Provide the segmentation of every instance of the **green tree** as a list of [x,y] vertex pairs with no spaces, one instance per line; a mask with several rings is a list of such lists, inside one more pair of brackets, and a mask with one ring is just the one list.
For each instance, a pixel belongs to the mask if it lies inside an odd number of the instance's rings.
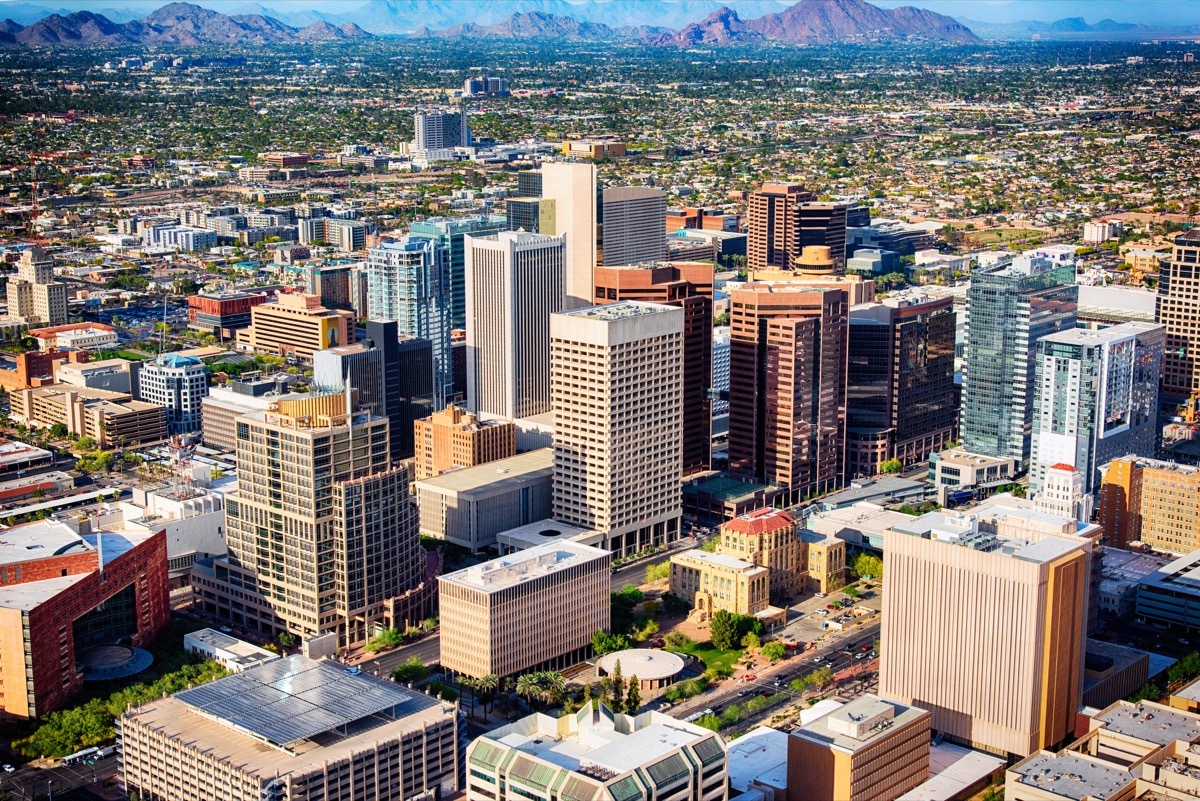
[[386,628],[381,631],[364,646],[364,650],[372,653],[377,651],[395,647],[399,645],[403,642],[403,635],[395,629],[391,628]]
[[516,693],[520,696],[525,698],[532,708],[532,699],[540,694],[541,690],[538,680],[537,674],[523,674],[517,677],[516,686]]
[[632,714],[636,713],[641,708],[640,687],[640,681],[635,674],[628,679],[626,692],[624,700],[624,712]]
[[772,641],[762,646],[761,652],[763,656],[772,662],[779,661],[785,654],[785,647],[780,642]]
[[1188,681],[1195,678],[1200,675],[1200,653],[1193,652],[1183,657],[1168,669],[1167,674],[1168,680],[1172,684]]
[[865,553],[860,553],[855,559],[853,565],[854,572],[861,577],[873,579],[882,579],[883,575],[883,560],[876,556]]
[[903,465],[900,460],[894,458],[884,461],[880,466],[880,472],[884,474],[896,474],[901,472],[903,468]]
[[712,537],[701,544],[699,549],[705,552],[711,553],[715,553],[719,545],[720,537]]
[[52,437],[59,439],[67,438],[68,432],[67,426],[61,422],[57,422],[51,426],[49,430]]
[[702,716],[695,721],[696,724],[704,728],[709,729],[714,732],[718,732],[721,727],[721,719],[712,714]]
[[737,623],[733,615],[725,609],[715,611],[713,615],[710,626],[712,644],[717,648],[723,650],[729,650],[735,646],[737,634]]
[[646,569],[645,581],[648,583],[668,578],[670,574],[670,562],[662,562],[662,563],[648,566]]
[[696,645],[695,641],[681,632],[677,631],[671,631],[666,634],[664,640],[665,646],[669,649],[677,651],[686,651],[692,648]]
[[625,634],[611,634],[602,630],[598,630],[593,635],[591,642],[596,654],[602,656],[609,653],[633,648],[633,641]]
[[415,655],[408,660],[402,663],[393,670],[391,674],[392,678],[401,683],[410,683],[422,680],[428,675],[428,670],[420,658]]
[[621,665],[620,660],[616,660],[614,666],[611,676],[611,691],[610,708],[619,713],[623,708],[623,700],[625,688],[621,670]]
[[832,682],[833,678],[833,673],[831,668],[827,666],[815,670],[807,677],[810,685],[816,689],[821,690]]
[[742,647],[749,649],[755,649],[761,647],[761,639],[755,632],[751,631],[746,633],[741,639],[740,643]]
[[285,631],[279,634],[278,638],[280,645],[286,648],[290,648],[296,643],[297,639],[294,634]]

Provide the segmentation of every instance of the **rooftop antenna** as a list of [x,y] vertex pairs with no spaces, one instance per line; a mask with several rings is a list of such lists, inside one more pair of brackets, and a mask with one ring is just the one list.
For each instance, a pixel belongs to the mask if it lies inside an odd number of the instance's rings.
[[163,301],[163,313],[162,328],[160,329],[159,346],[159,356],[162,356],[165,346],[165,335],[167,327],[167,303],[168,297],[166,293],[164,293]]

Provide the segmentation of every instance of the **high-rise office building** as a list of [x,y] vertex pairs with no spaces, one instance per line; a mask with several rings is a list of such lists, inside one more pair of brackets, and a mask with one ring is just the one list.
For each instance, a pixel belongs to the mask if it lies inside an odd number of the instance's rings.
[[1036,393],[1036,340],[1075,327],[1078,295],[1073,264],[1054,264],[1042,258],[1019,256],[989,268],[975,271],[967,295],[967,326],[960,429],[963,447],[970,452],[986,456],[1014,458],[1027,465],[1031,455],[1034,400]]
[[760,189],[750,193],[748,211],[747,267],[751,270],[777,269],[787,271],[793,269],[793,262],[802,252],[802,242],[800,230],[800,204],[816,200],[816,195],[798,183],[766,182]]
[[1099,520],[1108,546],[1125,549],[1138,540],[1154,550],[1185,554],[1200,549],[1200,467],[1191,466],[1130,455],[1115,459],[1105,466],[1100,491]]
[[729,410],[730,376],[730,328],[726,326],[720,326],[712,329],[712,412],[713,416],[727,415]]
[[414,457],[414,422],[434,414],[432,348],[428,340],[399,336],[396,320],[368,320],[365,324],[366,337],[362,342],[314,353],[313,386],[322,390],[342,392],[348,379],[360,405],[369,406],[376,415],[387,417],[390,423],[389,440],[393,461],[400,461]]
[[303,265],[300,269],[300,273],[304,280],[307,291],[319,297],[322,305],[327,308],[341,310],[356,311],[351,292],[351,272],[352,268],[350,264],[323,264],[313,263]]
[[165,408],[169,434],[180,434],[200,431],[202,420],[202,403],[209,391],[209,370],[199,358],[168,353],[141,364],[135,374],[136,398],[140,401],[156,404]]
[[602,265],[607,266],[629,265],[664,260],[667,251],[665,226],[666,196],[662,190],[650,187],[605,187],[602,194]]
[[[919,704],[933,713],[932,727],[952,741],[1004,755],[1025,755],[1054,746],[1072,734],[1081,698],[1092,542],[1072,520],[1053,531],[1040,520],[1017,515],[995,516],[990,519],[934,512],[890,528],[884,548],[884,608],[879,694],[904,704]],[[999,647],[999,643],[1021,644],[1017,647]]]
[[514,196],[522,198],[538,198],[542,196],[543,192],[543,185],[542,172],[535,170],[526,170],[517,173],[517,189]]
[[1100,482],[1099,468],[1109,461],[1125,454],[1153,457],[1157,452],[1159,432],[1157,423],[1159,384],[1165,339],[1163,327],[1152,323],[1130,322],[1096,331],[1073,329],[1044,337],[1037,341],[1036,382],[1030,469],[1030,491],[1035,495],[1043,489],[1046,471],[1054,465],[1068,465],[1079,470],[1085,494],[1098,493]]
[[850,478],[876,475],[885,461],[898,458],[905,466],[919,462],[957,438],[958,411],[954,382],[955,315],[951,296],[936,297],[920,291],[893,293],[881,301],[850,307],[849,357],[847,403],[847,474]]
[[472,144],[471,134],[464,110],[435,110],[433,111],[419,111],[414,115],[415,143],[417,150],[427,150],[450,149],[461,146],[466,147]]
[[415,480],[420,480],[438,475],[453,468],[467,468],[516,455],[516,432],[514,423],[500,420],[481,421],[473,414],[455,406],[449,407],[415,423],[416,453],[414,463]]
[[7,288],[8,316],[30,325],[58,326],[68,323],[67,285],[54,280],[53,268],[54,258],[38,247],[30,247],[22,253],[18,262],[17,275],[8,279]]
[[602,549],[570,541],[543,544],[439,577],[439,601],[442,667],[455,673],[476,677],[490,674],[503,677],[539,669],[566,669],[591,656],[591,639],[595,632],[611,628],[612,554]]
[[1160,267],[1155,321],[1165,327],[1166,341],[1162,387],[1164,394],[1190,399],[1194,406],[1200,395],[1200,229],[1194,228],[1175,237],[1172,257]]
[[[465,237],[469,235],[480,237],[488,236],[506,230],[516,230],[500,215],[472,215],[463,217],[446,218],[440,217],[416,221],[411,224],[408,235],[410,239],[432,240],[448,251],[449,315],[451,329],[466,329],[466,303],[464,270],[466,261]],[[532,232],[539,232],[526,228]]]
[[328,309],[322,306],[318,296],[306,294],[280,294],[275,302],[253,306],[250,310],[251,326],[237,329],[235,334],[238,344],[252,350],[309,361],[317,350],[353,343],[354,337],[353,312]]
[[512,231],[522,231],[530,233],[549,233],[555,231],[555,204],[553,200],[537,197],[531,198],[510,198],[506,203],[506,216],[508,229]]
[[551,322],[552,401],[555,418],[553,441],[555,454],[554,519],[602,533],[605,547],[622,556],[679,538],[681,507],[681,437],[682,393],[679,382],[683,353],[684,310],[632,300],[552,315]]
[[424,339],[431,343],[433,362],[434,406],[440,409],[453,391],[453,380],[450,347],[450,303],[449,250],[436,241],[408,236],[397,242],[384,243],[369,251],[368,273],[369,295],[368,316],[373,319],[396,321],[399,335]]
[[540,414],[550,411],[550,315],[563,310],[566,302],[565,267],[566,244],[564,238],[527,233],[504,232],[491,237],[466,237],[467,334],[467,406],[473,411],[514,419]]
[[598,211],[596,168],[592,163],[549,162],[542,165],[542,197],[554,202],[555,227],[553,231],[542,230],[540,233],[566,237],[566,271],[567,309],[590,306],[593,289],[593,273],[597,258],[596,250]]
[[847,290],[791,283],[751,283],[731,291],[729,467],[732,473],[787,489],[787,504],[795,504],[810,496],[842,487],[845,457],[847,355],[849,334]]
[[390,602],[420,584],[423,568],[416,514],[409,500],[409,472],[407,466],[392,463],[388,445],[389,421],[366,410],[349,409],[348,393],[314,394],[308,397],[281,398],[265,411],[237,418],[238,490],[226,496],[228,555],[193,567],[193,589],[206,612],[271,637],[285,630],[305,638],[336,631],[341,647],[362,644],[381,626],[407,625],[387,618]]
[[713,371],[712,318],[713,272],[711,264],[674,262],[620,267],[597,267],[595,274],[595,303],[600,304],[623,300],[635,300],[676,306],[684,310],[683,364],[682,369],[683,401],[683,473],[688,474],[709,469],[711,449],[711,401],[709,397]]
[[799,205],[799,244],[801,248],[816,246],[828,247],[836,265],[835,272],[844,273],[846,263],[846,247],[847,213],[854,204],[843,202],[814,202],[804,202]]

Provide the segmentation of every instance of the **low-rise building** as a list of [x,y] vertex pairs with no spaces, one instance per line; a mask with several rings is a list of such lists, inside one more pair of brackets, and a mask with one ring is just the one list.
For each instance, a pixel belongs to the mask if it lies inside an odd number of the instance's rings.
[[496,545],[498,533],[550,518],[552,503],[553,450],[548,447],[473,467],[454,470],[415,482],[414,486],[420,517],[421,533],[476,551]]
[[698,620],[709,620],[716,611],[725,610],[735,614],[760,617],[766,623],[778,623],[785,611],[770,605],[769,570],[725,553],[710,553],[696,548],[670,557],[670,590],[672,595],[687,602]]
[[467,801],[515,801],[519,799],[547,799],[552,796],[580,801],[725,801],[729,798],[726,749],[720,737],[708,730],[652,710],[635,716],[611,712],[606,706],[594,701],[573,715],[556,718],[537,713],[495,730],[475,740],[467,750]]
[[770,599],[780,601],[787,600],[800,593],[806,584],[807,565],[805,544],[798,532],[796,520],[788,513],[771,508],[763,508],[731,520],[722,526],[718,552],[766,568],[769,572]]
[[123,393],[133,392],[132,381],[132,373],[133,363],[125,359],[115,358],[106,360],[82,362],[62,362],[57,365],[56,374],[58,382],[65,385]]
[[10,527],[0,534],[0,717],[35,718],[62,707],[71,696],[83,689],[87,651],[94,647],[113,647],[122,642],[141,647],[151,642],[170,616],[165,535],[93,532],[82,536],[62,521],[48,520]]
[[107,448],[119,443],[123,445],[149,444],[167,438],[166,410],[159,405],[132,400],[129,394],[61,385],[50,385],[22,390],[10,394],[11,416],[31,426],[48,428],[58,423],[65,424],[69,433],[91,438],[102,447]]
[[892,702],[873,694],[866,694],[823,716],[792,731],[788,751],[788,801],[807,801],[820,798],[841,801],[892,801],[925,781],[929,772],[931,712],[920,708]]
[[807,572],[805,589],[818,593],[829,593],[845,585],[846,569],[846,541],[838,538],[803,529],[799,533],[806,551]]
[[556,541],[438,577],[441,638],[441,665],[448,671],[474,677],[491,674],[503,677],[543,668],[562,669],[584,660],[591,654],[591,638],[597,630],[609,630],[611,619],[611,553],[605,550],[568,541]]
[[239,673],[247,669],[280,659],[280,655],[211,628],[205,628],[184,635],[183,647],[185,652],[209,660],[218,662],[232,673]]
[[352,343],[354,339],[353,312],[328,309],[322,306],[318,296],[304,294],[280,295],[274,303],[264,303],[250,308],[251,324],[246,328],[237,329],[237,344],[247,349],[311,362],[314,351]]
[[266,410],[280,395],[287,392],[287,384],[272,381],[259,382],[260,386],[271,388],[271,395],[240,391],[243,382],[231,382],[223,387],[210,387],[208,395],[201,400],[201,438],[205,445],[222,450],[236,451],[236,434],[235,419],[240,416]]
[[457,708],[365,674],[350,674],[338,664],[293,655],[130,709],[118,721],[124,789],[145,799],[226,799],[230,801],[350,801],[354,799],[440,797],[453,794],[461,787],[462,755]]
[[1137,617],[1200,631],[1200,549],[1191,553],[1181,556],[1142,578],[1138,584],[1135,609]]
[[119,341],[114,327],[98,323],[77,323],[29,330],[29,335],[37,340],[39,349],[44,351],[56,348],[61,349],[77,349],[88,350],[99,349],[116,345]]
[[415,478],[419,480],[438,475],[455,467],[471,467],[516,455],[516,429],[511,422],[500,420],[481,421],[474,414],[456,406],[451,405],[427,418],[414,422],[415,452]]
[[961,448],[955,448],[930,455],[930,479],[937,490],[939,503],[946,504],[946,500],[955,493],[966,489],[995,487],[1010,482],[1018,472],[1019,460],[1014,458],[990,456],[971,453]]

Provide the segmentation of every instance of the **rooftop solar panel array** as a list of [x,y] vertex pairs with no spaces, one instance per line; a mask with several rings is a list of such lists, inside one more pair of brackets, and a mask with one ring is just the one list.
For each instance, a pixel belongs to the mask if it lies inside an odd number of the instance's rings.
[[285,745],[309,738],[371,715],[394,708],[411,700],[411,695],[395,685],[366,675],[351,675],[335,664],[315,661],[302,656],[292,655],[177,694],[176,698],[204,712],[250,732],[278,745]]

